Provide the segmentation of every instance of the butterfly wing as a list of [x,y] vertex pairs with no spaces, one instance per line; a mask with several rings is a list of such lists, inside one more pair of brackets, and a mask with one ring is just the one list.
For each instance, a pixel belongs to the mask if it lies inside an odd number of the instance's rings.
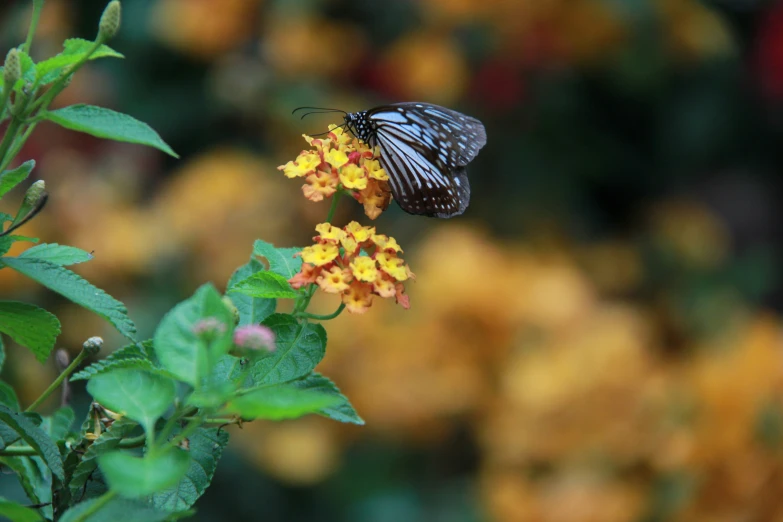
[[421,103],[404,103],[380,107],[367,112],[367,116],[373,124],[375,138],[381,149],[381,163],[389,175],[393,196],[404,210],[410,213],[446,218],[461,214],[467,208],[470,197],[470,190],[465,167],[486,143],[486,134],[483,124],[478,120],[443,107]]

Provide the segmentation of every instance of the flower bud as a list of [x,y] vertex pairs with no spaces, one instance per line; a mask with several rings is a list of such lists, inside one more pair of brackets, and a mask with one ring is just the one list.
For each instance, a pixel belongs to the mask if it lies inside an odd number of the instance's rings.
[[232,300],[227,296],[223,296],[222,300],[224,305],[229,309],[232,314],[234,321],[234,325],[238,325],[240,320],[240,312],[234,304]]
[[121,21],[121,5],[119,0],[112,0],[106,7],[101,17],[99,25],[98,40],[104,42],[109,40],[115,36],[119,29]]
[[104,341],[101,337],[94,336],[90,338],[83,343],[83,349],[88,355],[92,355],[97,354],[100,350],[102,346]]
[[6,89],[13,89],[14,84],[21,78],[22,74],[20,61],[18,51],[16,48],[12,48],[7,54],[4,65],[3,78],[4,84]]
[[42,198],[47,196],[45,189],[45,183],[42,179],[32,184],[28,189],[25,195],[24,204],[34,208],[39,202]]

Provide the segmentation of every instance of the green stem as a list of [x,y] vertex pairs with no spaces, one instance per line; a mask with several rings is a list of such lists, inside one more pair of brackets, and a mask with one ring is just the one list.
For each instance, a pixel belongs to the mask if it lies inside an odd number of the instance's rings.
[[33,9],[32,16],[26,39],[22,49],[25,53],[29,54],[33,38],[37,28],[44,2],[44,0],[33,0]]
[[0,170],[4,170],[8,164],[12,161],[13,156],[7,156],[8,151],[15,140],[24,120],[17,116],[12,116],[11,120],[2,141],[0,144]]
[[324,321],[333,319],[339,316],[345,308],[345,304],[341,303],[337,310],[331,314],[326,315],[322,315],[312,314],[305,312],[301,312],[294,314],[298,317],[309,319],[319,320]]
[[333,219],[336,212],[337,206],[341,196],[342,196],[342,189],[338,189],[335,193],[333,197],[331,205],[326,218],[326,222],[331,223]]
[[116,492],[111,490],[101,496],[92,504],[85,510],[72,520],[75,522],[83,522],[87,520],[91,517],[102,508],[110,501],[116,496]]
[[191,419],[186,427],[176,436],[170,441],[170,445],[173,447],[177,446],[204,423],[204,417],[198,416]]
[[[15,158],[37,125],[39,121],[35,121],[26,127],[23,132],[13,143],[10,149],[8,156],[9,163]],[[4,161],[3,164],[0,164],[0,171],[4,170],[7,166]]]
[[[10,446],[0,450],[0,457],[7,456],[36,456],[40,454],[38,451],[30,446]],[[142,434],[137,436],[121,440],[118,447],[122,449],[128,449],[140,447],[144,445],[146,441],[146,434]]]
[[37,407],[41,405],[62,383],[66,378],[70,376],[81,363],[88,354],[87,350],[83,349],[72,362],[50,385],[24,412],[30,412],[35,411]]

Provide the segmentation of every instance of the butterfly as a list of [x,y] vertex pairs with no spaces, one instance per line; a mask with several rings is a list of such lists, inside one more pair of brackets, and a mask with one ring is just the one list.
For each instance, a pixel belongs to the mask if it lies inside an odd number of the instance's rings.
[[[477,119],[441,106],[419,102],[407,102],[380,106],[369,110],[350,113],[336,109],[321,109],[325,112],[342,112],[344,116],[344,126],[358,138],[373,147],[379,146],[381,165],[388,175],[392,194],[402,209],[408,213],[443,218],[449,218],[463,213],[469,205],[470,189],[466,168],[486,143],[486,132],[483,124]],[[315,109],[310,106],[297,109]]]

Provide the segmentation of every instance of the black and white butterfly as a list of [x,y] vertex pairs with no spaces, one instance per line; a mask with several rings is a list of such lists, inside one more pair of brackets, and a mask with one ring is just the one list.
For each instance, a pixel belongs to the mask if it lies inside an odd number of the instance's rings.
[[344,124],[355,136],[371,146],[379,146],[381,165],[389,177],[392,194],[402,209],[409,213],[444,218],[449,218],[463,213],[469,204],[470,190],[466,168],[486,143],[486,133],[483,124],[479,120],[441,106],[418,102],[411,102],[381,106],[365,111],[345,113]]

